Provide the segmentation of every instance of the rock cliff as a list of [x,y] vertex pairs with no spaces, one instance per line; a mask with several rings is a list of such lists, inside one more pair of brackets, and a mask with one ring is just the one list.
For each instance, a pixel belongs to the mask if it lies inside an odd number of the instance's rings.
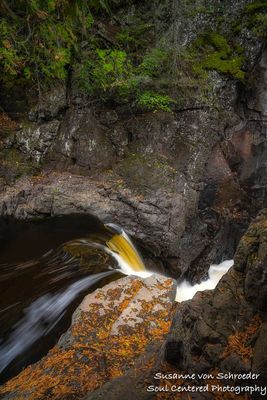
[[[57,81],[40,94],[23,87],[3,88],[0,82],[0,216],[27,219],[77,213],[94,214],[105,222],[114,222],[124,227],[140,246],[148,264],[168,276],[198,282],[205,276],[209,265],[235,256],[235,263],[214,291],[199,293],[190,301],[174,306],[174,281],[155,277],[144,281],[127,277],[88,296],[74,315],[72,326],[47,356],[5,384],[0,390],[3,399],[66,399],[80,398],[86,400],[111,399],[173,399],[173,392],[151,393],[146,390],[148,384],[159,384],[153,377],[156,371],[208,373],[216,377],[218,372],[252,372],[260,373],[259,384],[266,383],[266,225],[266,211],[261,212],[245,233],[252,219],[267,206],[266,176],[267,138],[267,64],[266,33],[260,30],[266,23],[266,3],[247,0],[197,1],[154,0],[150,2],[130,1],[118,1],[111,15],[99,18],[96,29],[107,50],[115,42],[117,33],[128,34],[135,47],[132,68],[141,65],[151,49],[166,48],[171,56],[160,75],[133,77],[142,81],[141,89],[147,94],[151,90],[164,88],[171,101],[171,107],[163,102],[159,110],[147,107],[132,97],[122,98],[114,90],[109,98],[101,98],[101,91],[85,95],[76,81],[77,65],[70,66],[66,80]],[[196,399],[222,398],[219,394],[197,395]],[[226,379],[224,383],[244,385],[252,382]],[[85,40],[82,44],[85,50],[92,45]],[[177,380],[177,385],[192,383],[185,380]],[[160,384],[169,386],[172,382],[162,379]],[[195,385],[212,383],[202,380]],[[178,393],[175,398],[188,398]],[[135,33],[141,25],[145,30]]]
[[[1,95],[2,108],[17,122],[3,125],[1,144],[3,161],[1,165],[1,215],[13,215],[18,218],[42,217],[73,212],[92,212],[105,220],[111,220],[124,226],[134,238],[142,244],[152,259],[174,277],[185,276],[192,280],[198,280],[204,275],[209,264],[233,255],[234,250],[249,221],[266,202],[265,162],[266,152],[266,55],[263,39],[247,28],[248,23],[252,24],[254,8],[247,1],[225,2],[217,8],[207,2],[161,2],[153,1],[149,6],[134,1],[118,7],[112,23],[116,25],[116,18],[121,18],[121,25],[126,24],[125,15],[137,19],[142,17],[146,23],[153,23],[153,46],[163,42],[177,54],[178,79],[173,70],[166,78],[173,88],[170,93],[176,102],[171,112],[150,112],[129,101],[102,102],[94,98],[86,98],[78,91],[75,79],[58,84],[36,101],[18,89],[13,91],[13,98],[7,92]],[[229,58],[230,50],[225,38],[232,41],[233,35],[243,50],[246,79],[240,83],[228,65],[218,65],[209,71],[204,80],[201,75],[188,77],[187,62],[192,59],[188,68],[197,68],[193,61],[201,40],[211,40],[210,46],[225,46]],[[234,28],[237,17],[241,18],[240,26]],[[208,35],[209,31],[220,32],[213,37]],[[105,25],[107,35],[109,27]]]

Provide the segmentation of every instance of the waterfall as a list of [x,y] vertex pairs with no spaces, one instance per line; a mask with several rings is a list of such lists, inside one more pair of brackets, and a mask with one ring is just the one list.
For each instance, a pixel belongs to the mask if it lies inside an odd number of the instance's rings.
[[217,265],[211,265],[208,272],[208,279],[203,281],[199,284],[192,285],[186,280],[179,284],[177,288],[176,297],[176,302],[182,302],[190,299],[199,291],[210,290],[215,288],[221,278],[229,269],[234,263],[233,260],[226,260],[221,263]]
[[[24,310],[24,316],[13,326],[12,331],[8,339],[4,342],[0,340],[0,374],[14,360],[20,355],[24,353],[39,339],[49,333],[62,318],[67,308],[81,292],[89,288],[102,279],[118,271],[128,275],[137,275],[144,278],[152,274],[146,270],[141,257],[128,235],[121,228],[114,224],[108,224],[106,236],[102,236],[91,238],[78,239],[64,244],[57,249],[49,251],[38,260],[34,260],[12,266],[12,269],[17,272],[26,270],[28,266],[35,267],[40,260],[42,265],[47,267],[42,269],[43,273],[51,274],[55,272],[57,276],[49,278],[51,282],[63,279],[66,267],[79,265],[79,261],[69,252],[64,249],[71,249],[71,246],[84,246],[94,248],[98,248],[114,257],[118,264],[118,268],[96,274],[80,279],[73,283],[64,290],[54,293],[47,292],[36,299],[27,307]],[[36,269],[40,275],[40,267]],[[111,265],[106,267],[110,269]]]
[[[34,298],[31,304],[24,308],[23,315],[13,327],[6,341],[0,339],[0,373],[6,369],[16,358],[26,353],[37,340],[48,335],[62,318],[70,304],[84,291],[102,279],[118,271],[126,275],[134,275],[145,279],[154,273],[147,270],[142,259],[127,233],[120,227],[114,224],[106,224],[101,232],[92,234],[87,237],[65,243],[56,249],[52,249],[38,259],[10,266],[2,266],[2,279],[12,279],[11,270],[18,278],[30,270],[35,279],[48,279],[47,292],[37,292],[39,296]],[[59,285],[68,276],[74,277],[78,273],[80,264],[79,253],[75,253],[75,246],[88,248],[90,255],[90,248],[99,249],[112,256],[117,262],[117,267],[108,263],[99,266],[104,269],[104,272],[96,273],[92,270],[91,275],[83,278],[77,275],[77,281],[68,285],[63,289],[59,288],[56,292],[51,290],[55,282]],[[197,291],[214,288],[222,276],[233,264],[233,260],[228,260],[218,265],[211,265],[209,272],[209,278],[199,284],[193,285],[186,281],[179,284],[177,288],[176,301],[180,302],[192,298]]]
[[114,235],[107,243],[107,247],[105,250],[111,254],[115,258],[119,265],[121,269],[121,271],[127,275],[135,275],[144,278],[151,276],[152,272],[147,271],[145,267],[144,263],[142,259],[127,233],[121,228],[121,234]]
[[[107,247],[103,246],[103,249],[111,254],[117,261],[121,269],[121,271],[127,275],[134,275],[146,278],[152,275],[152,272],[146,270],[145,266],[139,254],[131,240],[124,230],[113,224],[109,225],[113,227],[116,227],[118,234],[115,235],[106,243]],[[201,283],[193,285],[185,280],[177,286],[176,299],[177,302],[182,302],[191,299],[198,291],[211,290],[215,288],[222,277],[229,269],[234,264],[233,260],[226,260],[217,265],[211,265],[208,272],[208,279],[202,281]]]
[[[124,230],[110,223],[110,225],[120,230],[120,234],[115,235],[106,243],[108,247],[105,251],[109,252],[117,261],[121,269],[121,271],[127,275],[134,275],[146,278],[152,275],[152,272],[146,270],[145,266],[139,254],[131,240]],[[185,280],[177,286],[176,299],[177,302],[182,302],[191,299],[198,291],[211,290],[215,288],[222,277],[229,269],[234,264],[233,260],[226,260],[217,265],[211,265],[208,272],[208,279],[202,281],[201,283],[193,285]]]

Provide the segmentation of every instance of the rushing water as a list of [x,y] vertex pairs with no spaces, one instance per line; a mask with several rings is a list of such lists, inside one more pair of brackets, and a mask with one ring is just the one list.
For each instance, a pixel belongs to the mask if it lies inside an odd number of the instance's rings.
[[201,283],[193,285],[188,282],[189,281],[184,281],[178,285],[176,295],[176,301],[179,302],[185,301],[191,299],[199,291],[210,290],[215,288],[222,277],[229,269],[233,264],[233,260],[226,260],[221,263],[217,265],[211,265],[208,272],[208,279],[201,282]]
[[[129,276],[133,274],[145,278],[154,273],[146,269],[142,259],[128,235],[121,228],[114,224],[104,224],[93,216],[75,215],[25,223],[10,220],[0,221],[0,288],[1,292],[0,303],[0,378],[2,382],[19,372],[24,367],[28,364],[36,361],[42,356],[55,344],[59,337],[68,327],[71,315],[85,294],[125,274]],[[209,278],[199,284],[193,285],[185,281],[178,285],[177,290],[176,301],[180,302],[192,298],[197,291],[214,288],[233,263],[231,259],[218,265],[212,265],[209,270]]]
[[55,326],[60,320],[69,304],[84,290],[90,287],[96,283],[101,279],[113,273],[112,271],[107,271],[81,279],[71,285],[63,292],[52,294],[46,294],[33,301],[29,306],[24,309],[24,316],[14,325],[14,329],[7,341],[0,347],[0,373],[18,356],[23,352],[24,352],[42,336],[46,336]]
[[50,348],[67,327],[72,313],[81,300],[85,293],[125,274],[134,274],[145,277],[151,274],[147,271],[141,258],[127,234],[119,227],[113,224],[105,225],[92,216],[75,216],[52,218],[45,221],[37,221],[29,223],[21,223],[10,220],[2,221],[0,253],[0,288],[1,292],[0,305],[0,372],[4,381],[30,362],[34,362]]

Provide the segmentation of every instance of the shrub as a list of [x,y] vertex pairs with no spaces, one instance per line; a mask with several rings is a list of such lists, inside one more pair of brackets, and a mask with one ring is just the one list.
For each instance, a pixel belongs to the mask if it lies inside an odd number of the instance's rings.
[[124,85],[130,77],[132,73],[132,66],[127,56],[126,52],[115,49],[97,49],[88,55],[88,59],[83,62],[79,71],[78,77],[80,88],[87,93],[92,94],[97,91],[107,92],[110,88],[117,88]]
[[64,79],[67,74],[67,68],[70,64],[74,54],[80,53],[80,42],[89,32],[94,20],[91,11],[100,8],[108,11],[107,0],[93,0],[86,2],[79,0],[40,0],[18,1],[12,0],[8,2],[2,0],[0,8],[0,68],[1,78],[7,83],[15,84],[13,82],[27,80],[33,83],[45,84],[52,83],[54,79]]
[[166,95],[156,93],[147,90],[147,87],[153,87],[160,77],[166,57],[167,53],[158,48],[155,48],[145,55],[139,65],[135,66],[128,54],[124,50],[112,49],[97,49],[88,53],[78,66],[76,73],[76,77],[79,87],[84,93],[92,95],[97,93],[104,101],[116,95],[129,100],[129,98],[135,99],[138,105],[154,110],[159,109],[170,111],[171,98]]
[[142,107],[147,108],[147,109],[156,111],[157,110],[162,110],[168,112],[172,111],[171,110],[171,104],[175,102],[169,97],[169,96],[158,93],[150,92],[151,91],[146,91],[138,94],[137,99],[137,104]]
[[139,66],[138,70],[141,75],[144,75],[152,77],[154,76],[158,76],[162,69],[164,69],[165,64],[168,59],[168,55],[169,55],[167,51],[157,47],[153,49],[150,52],[145,55],[140,65]]

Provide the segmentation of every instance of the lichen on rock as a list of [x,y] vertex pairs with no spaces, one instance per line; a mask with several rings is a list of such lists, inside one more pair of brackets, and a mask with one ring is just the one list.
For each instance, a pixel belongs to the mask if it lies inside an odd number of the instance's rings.
[[0,395],[2,399],[31,400],[44,400],[48,398],[66,400],[71,398],[82,399],[84,395],[111,379],[122,376],[128,369],[133,367],[146,348],[155,344],[161,344],[169,328],[173,309],[176,290],[175,281],[155,275],[144,280],[133,276],[120,279],[105,286],[86,296],[82,303],[73,315],[72,324],[68,331],[63,335],[56,346],[39,362],[28,367],[0,388]]

